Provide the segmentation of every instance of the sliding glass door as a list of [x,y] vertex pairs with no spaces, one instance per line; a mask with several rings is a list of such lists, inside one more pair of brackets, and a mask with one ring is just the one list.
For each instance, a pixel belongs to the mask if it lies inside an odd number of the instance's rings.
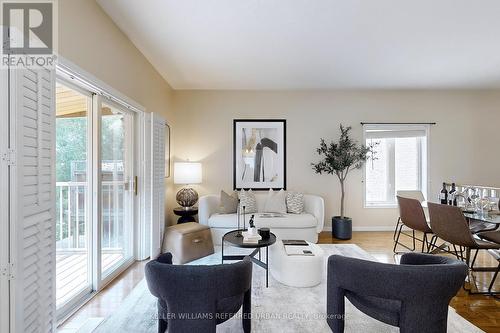
[[56,210],[57,215],[56,230],[56,290],[58,317],[63,318],[93,293],[101,288],[119,273],[133,258],[134,174],[134,128],[135,114],[123,108],[118,104],[59,78],[57,83],[56,102],[56,191],[57,195]]
[[90,217],[89,194],[90,185],[89,180],[90,161],[89,157],[90,143],[90,132],[89,119],[91,111],[92,99],[91,93],[65,82],[58,82],[56,86],[56,227],[56,305],[58,309],[68,308],[80,298],[90,293],[92,289],[92,259],[90,231],[92,222]]
[[133,153],[133,114],[124,110],[108,102],[102,102],[101,107],[101,227],[101,276],[105,278],[124,262],[131,258],[133,206],[133,163],[132,159]]

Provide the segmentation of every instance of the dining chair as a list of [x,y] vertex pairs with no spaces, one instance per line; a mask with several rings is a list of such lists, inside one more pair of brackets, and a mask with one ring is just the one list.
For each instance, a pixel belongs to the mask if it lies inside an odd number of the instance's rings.
[[[425,201],[425,197],[421,191],[399,190],[401,191],[397,191],[396,195],[400,197],[415,199],[422,203]],[[396,238],[401,221],[401,217],[399,216],[397,220],[396,226],[394,232],[393,239],[396,240]]]
[[469,268],[473,269],[474,263],[477,256],[477,251],[471,263],[470,259],[471,250],[478,250],[500,249],[500,244],[498,244],[480,239],[474,237],[470,229],[467,221],[460,208],[458,207],[432,203],[428,203],[430,218],[430,224],[434,235],[455,246],[465,247],[466,256],[465,258],[456,251],[457,258],[464,259]]
[[[493,295],[494,294],[499,294],[500,292],[500,291],[493,291],[493,287],[496,279],[500,271],[500,251],[491,250],[489,251],[488,251],[493,258],[498,262],[498,265],[491,280],[490,284],[488,288],[488,292]],[[478,236],[484,240],[496,243],[496,244],[500,244],[500,230],[495,230],[497,231],[491,231],[481,232],[477,234]]]
[[[432,233],[432,231],[428,224],[421,202],[417,199],[399,196],[397,198],[400,213],[400,217],[398,221],[398,227],[394,241],[393,253],[398,253],[396,250],[398,245],[402,246],[411,251],[414,251],[416,247],[416,239],[422,243],[421,252],[430,252],[430,240],[427,236]],[[411,249],[407,246],[399,241],[401,234],[403,234],[412,238],[413,248]],[[412,230],[412,235],[401,232],[404,225]],[[415,231],[419,231],[423,233],[422,239],[416,237]]]
[[[433,230],[434,236],[431,242],[431,247],[438,237],[454,246],[456,258],[465,261],[470,271],[490,271],[496,268],[487,267],[474,268],[474,264],[478,254],[479,250],[500,250],[500,245],[492,242],[476,238],[471,231],[467,220],[459,207],[445,205],[432,203],[428,203],[430,218],[431,229]],[[489,292],[477,291],[472,292],[472,289],[466,289],[464,285],[464,289],[471,294],[489,294]],[[471,263],[471,250],[476,250],[476,252]],[[464,258],[462,248],[465,248],[465,256]],[[458,246],[460,247],[460,251],[455,248]]]

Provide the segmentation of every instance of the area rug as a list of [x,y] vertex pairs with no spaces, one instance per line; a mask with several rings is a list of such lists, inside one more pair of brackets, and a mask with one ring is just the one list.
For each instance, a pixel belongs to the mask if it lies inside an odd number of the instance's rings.
[[[326,308],[326,267],[327,257],[334,254],[376,261],[373,257],[357,246],[349,244],[333,245],[321,245],[321,246],[325,252],[325,271],[322,283],[316,287],[308,288],[293,288],[281,284],[269,276],[269,288],[265,288],[265,271],[254,264],[253,275],[252,302],[252,316],[259,319],[252,319],[252,332],[331,332],[326,322],[325,316]],[[141,281],[138,285],[126,299],[120,308],[94,331],[99,333],[120,332],[149,333],[157,332],[156,315],[156,298],[150,294],[145,281]],[[346,332],[399,332],[399,329],[379,322],[367,316],[358,310],[346,300]],[[459,333],[483,332],[460,316],[450,306],[448,322],[448,332]],[[233,318],[217,326],[217,332],[242,332],[241,320]],[[221,254],[219,250],[215,254],[189,263],[196,265],[219,264],[221,259]],[[241,249],[234,248],[234,252],[241,253]]]

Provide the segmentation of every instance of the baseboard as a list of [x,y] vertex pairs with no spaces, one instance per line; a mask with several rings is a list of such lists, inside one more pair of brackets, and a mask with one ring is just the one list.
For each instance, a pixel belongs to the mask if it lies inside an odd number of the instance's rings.
[[[394,231],[395,226],[370,226],[362,227],[364,226],[360,226],[358,227],[353,227],[353,231],[358,231],[363,232],[374,231],[372,232],[379,231]],[[331,232],[332,230],[331,226],[330,226],[322,228],[324,229],[322,230],[325,231]]]

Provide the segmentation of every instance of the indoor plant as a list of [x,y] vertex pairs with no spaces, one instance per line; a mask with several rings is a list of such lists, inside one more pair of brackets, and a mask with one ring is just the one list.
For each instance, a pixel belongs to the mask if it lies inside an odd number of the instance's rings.
[[343,239],[350,239],[352,234],[352,219],[345,216],[344,208],[345,194],[345,181],[349,172],[355,169],[360,169],[368,158],[374,158],[374,145],[367,146],[360,144],[350,137],[351,127],[344,127],[341,123],[340,128],[341,134],[338,142],[332,142],[328,144],[322,138],[317,152],[322,159],[317,163],[311,163],[316,173],[321,174],[325,173],[330,174],[334,174],[338,177],[341,187],[341,195],[340,216],[334,216],[332,219],[332,233],[336,238]]

